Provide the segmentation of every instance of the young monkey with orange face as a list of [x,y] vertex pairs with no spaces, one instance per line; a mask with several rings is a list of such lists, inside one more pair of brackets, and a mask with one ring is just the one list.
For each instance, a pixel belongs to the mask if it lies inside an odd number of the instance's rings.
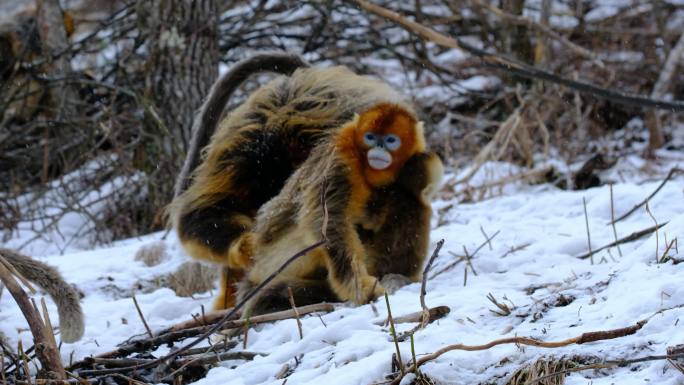
[[279,194],[264,205],[257,214],[254,231],[256,240],[252,265],[238,290],[238,299],[244,298],[251,289],[265,279],[289,257],[322,238],[327,240],[325,245],[298,259],[276,277],[273,282],[247,305],[247,313],[256,314],[287,306],[287,286],[292,287],[297,305],[329,300],[352,301],[360,305],[384,293],[381,277],[399,273],[416,282],[420,277],[420,268],[427,252],[430,215],[429,200],[434,193],[442,173],[441,163],[436,155],[426,152],[422,124],[418,122],[411,108],[402,104],[380,103],[358,115],[313,149],[309,157],[289,179]]

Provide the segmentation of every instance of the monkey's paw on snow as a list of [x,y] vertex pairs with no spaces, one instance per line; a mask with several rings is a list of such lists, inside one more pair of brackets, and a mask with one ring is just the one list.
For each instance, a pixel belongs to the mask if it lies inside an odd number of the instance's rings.
[[392,294],[398,290],[402,287],[407,285],[413,283],[413,281],[407,277],[403,275],[399,274],[395,274],[387,274],[382,277],[380,283],[385,289],[388,294]]

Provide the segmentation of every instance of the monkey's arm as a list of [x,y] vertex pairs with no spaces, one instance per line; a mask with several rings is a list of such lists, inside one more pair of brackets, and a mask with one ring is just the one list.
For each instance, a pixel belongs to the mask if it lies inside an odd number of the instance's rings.
[[[357,180],[349,176],[349,170],[344,167],[341,162],[333,162],[338,165],[328,171],[318,191],[309,192],[306,196],[310,198],[308,203],[313,207],[305,208],[304,213],[314,213],[313,226],[312,231],[323,232],[327,241],[326,245],[328,280],[334,292],[343,300],[350,300],[358,304],[365,303],[383,294],[384,289],[377,279],[368,273],[367,267],[367,255],[355,227],[362,216],[368,196],[368,191],[360,187]],[[306,173],[306,168],[301,170]]]
[[79,294],[75,289],[65,282],[61,275],[52,267],[41,262],[36,261],[27,256],[10,249],[0,248],[0,254],[24,277],[44,289],[50,296],[57,306],[59,317],[62,342],[74,342],[80,339],[84,332],[84,326],[83,315],[79,301]]
[[[358,231],[369,256],[369,272],[383,278],[383,284],[387,275],[399,275],[404,276],[415,282],[420,281],[423,262],[428,252],[431,214],[430,201],[440,183],[442,175],[442,164],[437,155],[433,153],[418,153],[409,159],[400,173],[396,182],[382,191],[384,195],[373,197],[369,203],[375,213],[383,219],[383,224],[373,231]],[[389,283],[385,286],[398,286]]]
[[398,177],[396,184],[402,188],[409,192],[425,204],[429,206],[440,185],[443,175],[443,165],[438,155],[433,152],[422,152],[416,154],[408,160]]

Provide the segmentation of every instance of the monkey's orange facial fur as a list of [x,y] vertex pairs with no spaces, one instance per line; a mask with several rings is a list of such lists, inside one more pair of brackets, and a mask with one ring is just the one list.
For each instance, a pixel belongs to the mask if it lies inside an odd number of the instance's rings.
[[372,186],[381,186],[392,182],[406,161],[414,154],[424,149],[424,142],[420,125],[414,117],[404,108],[398,105],[386,103],[381,103],[361,114],[355,124],[353,135],[353,139],[356,155],[364,164],[362,168],[365,179]]

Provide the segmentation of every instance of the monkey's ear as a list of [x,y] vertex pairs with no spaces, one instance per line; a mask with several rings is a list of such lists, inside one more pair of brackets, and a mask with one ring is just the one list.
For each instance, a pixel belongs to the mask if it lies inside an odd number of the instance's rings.
[[426,144],[424,132],[424,125],[423,121],[419,121],[416,125],[416,149],[420,152],[425,151],[426,147]]
[[438,155],[434,153],[430,153],[426,163],[426,175],[427,183],[421,192],[421,197],[424,203],[428,204],[433,198],[441,185],[444,169],[443,165]]

